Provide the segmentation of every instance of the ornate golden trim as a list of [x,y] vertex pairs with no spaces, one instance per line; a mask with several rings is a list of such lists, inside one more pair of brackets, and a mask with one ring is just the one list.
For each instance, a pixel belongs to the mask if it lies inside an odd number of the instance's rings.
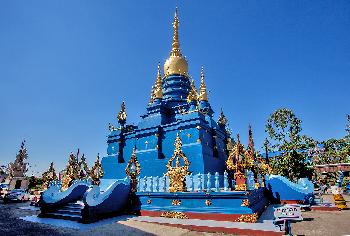
[[181,212],[167,211],[165,213],[164,211],[161,215],[161,217],[171,218],[184,219],[188,219],[188,217],[185,213]]
[[172,201],[172,205],[177,206],[181,205],[181,200],[177,199],[173,199]]
[[[137,190],[137,177],[140,173],[141,172],[141,168],[136,156],[135,152],[135,148],[133,148],[131,157],[125,169],[126,174],[128,175],[131,181],[131,191],[136,192]],[[136,167],[135,168],[133,171],[132,166]]]
[[[189,162],[185,154],[183,153],[182,148],[182,142],[178,133],[175,142],[175,148],[173,156],[168,161],[166,166],[168,170],[165,176],[169,176],[170,181],[169,192],[185,192],[186,190],[186,185],[185,178],[187,174],[189,174],[188,170],[189,168]],[[183,161],[183,166],[180,166],[180,157]],[[175,166],[172,165],[175,160]]]
[[209,206],[212,204],[212,201],[208,199],[206,201],[205,199],[205,203],[208,207]]
[[258,218],[256,213],[253,214],[250,214],[242,215],[235,221],[238,222],[253,223],[255,223],[257,222],[257,218]]
[[244,199],[243,201],[242,199],[242,203],[241,206],[249,206],[250,203],[248,199]]

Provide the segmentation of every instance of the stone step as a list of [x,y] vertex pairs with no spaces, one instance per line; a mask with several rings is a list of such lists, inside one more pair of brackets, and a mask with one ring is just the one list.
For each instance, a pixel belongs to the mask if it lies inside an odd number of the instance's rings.
[[81,212],[80,208],[79,210],[65,209],[60,209],[56,211],[56,213],[65,214],[75,215],[79,215],[80,217],[81,213]]
[[78,205],[68,205],[64,206],[60,209],[73,210],[80,210],[84,208],[84,206]]
[[79,215],[75,215],[59,213],[55,212],[56,213],[48,213],[44,216],[47,218],[63,219],[68,220],[75,221],[79,221],[83,218]]

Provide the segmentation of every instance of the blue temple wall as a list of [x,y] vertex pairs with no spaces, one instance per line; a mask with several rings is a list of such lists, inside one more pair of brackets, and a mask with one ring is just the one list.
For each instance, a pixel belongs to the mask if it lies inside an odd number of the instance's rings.
[[[189,170],[195,174],[199,173],[218,172],[222,175],[225,169],[225,165],[226,155],[224,151],[224,142],[222,135],[216,135],[215,142],[218,154],[214,155],[213,139],[210,127],[203,117],[198,118],[198,113],[193,113],[183,117],[183,120],[174,124],[162,126],[162,133],[158,135],[158,128],[150,128],[131,132],[125,134],[125,143],[118,142],[120,139],[120,131],[113,131],[109,137],[109,143],[107,151],[109,156],[103,158],[102,163],[104,174],[104,178],[121,179],[125,177],[125,170],[126,164],[130,159],[133,147],[137,146],[137,157],[142,169],[141,176],[162,176],[166,171],[166,163],[173,154],[174,148],[174,141],[178,132],[183,142],[182,149],[189,160],[191,164]],[[119,146],[122,146],[123,152],[122,163],[118,157]]]

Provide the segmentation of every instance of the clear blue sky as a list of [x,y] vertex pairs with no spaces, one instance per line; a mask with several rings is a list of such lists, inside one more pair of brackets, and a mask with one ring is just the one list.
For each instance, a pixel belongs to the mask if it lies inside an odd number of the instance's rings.
[[260,147],[265,136],[264,128],[268,115],[280,107],[291,108],[302,120],[303,132],[319,140],[343,136],[350,100],[350,1],[280,1],[150,1],[45,1],[0,1],[0,165],[13,161],[23,137],[27,140],[30,162],[36,172],[46,170],[52,160],[60,170],[66,165],[69,153],[79,147],[87,156],[89,163],[94,161],[97,153],[106,154],[107,122],[114,122],[122,100],[126,101],[129,122],[137,123],[148,101],[151,87],[155,80],[157,61],[163,63],[170,51],[172,32],[172,22],[175,6],[179,6],[181,47],[189,62],[190,73],[198,86],[201,65],[205,65],[206,81],[210,94],[209,98],[217,117],[222,106],[227,116],[234,133],[240,132],[242,141],[246,143],[249,122],[253,126],[255,144]]

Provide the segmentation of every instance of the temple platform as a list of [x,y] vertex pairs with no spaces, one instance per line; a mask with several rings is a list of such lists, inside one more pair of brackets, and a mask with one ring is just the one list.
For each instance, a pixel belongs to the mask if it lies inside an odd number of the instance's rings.
[[250,191],[238,191],[216,192],[178,192],[174,193],[168,192],[138,192],[136,193],[139,203],[136,210],[139,211],[141,216],[147,216],[173,218],[210,220],[240,222],[256,222],[258,217],[266,208],[268,204],[268,201],[265,195],[265,188],[260,188]]

